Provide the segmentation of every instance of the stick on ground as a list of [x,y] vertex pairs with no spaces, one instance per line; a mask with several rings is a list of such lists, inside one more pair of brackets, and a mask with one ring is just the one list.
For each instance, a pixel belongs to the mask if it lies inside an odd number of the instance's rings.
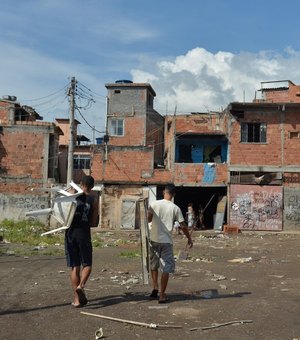
[[162,325],[151,323],[150,324],[148,323],[139,322],[128,320],[117,318],[107,316],[96,314],[85,312],[79,312],[82,314],[95,317],[106,319],[119,322],[136,325],[149,328],[153,328],[157,329],[162,328],[182,328],[182,326],[170,325]]
[[250,320],[235,320],[237,321],[232,321],[224,323],[219,323],[213,324],[210,326],[194,328],[190,329],[190,331],[201,330],[206,330],[216,328],[233,324],[238,324],[251,323],[254,321]]

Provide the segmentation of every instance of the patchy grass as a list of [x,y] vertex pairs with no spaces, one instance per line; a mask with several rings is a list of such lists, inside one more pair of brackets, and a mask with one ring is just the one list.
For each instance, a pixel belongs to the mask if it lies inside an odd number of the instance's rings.
[[141,254],[139,250],[134,250],[130,251],[125,251],[120,253],[119,256],[121,257],[130,258],[134,258],[141,257]]
[[1,233],[6,241],[13,243],[22,244],[33,246],[44,245],[54,245],[58,243],[61,244],[64,240],[64,235],[62,232],[61,234],[41,236],[41,234],[49,229],[46,226],[38,222],[34,222],[26,220],[22,221],[16,222],[9,220],[5,220],[0,223],[0,227]]

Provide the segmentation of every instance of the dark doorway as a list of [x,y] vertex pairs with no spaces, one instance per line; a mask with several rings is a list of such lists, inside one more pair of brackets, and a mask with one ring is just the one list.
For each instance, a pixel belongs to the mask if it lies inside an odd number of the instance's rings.
[[[187,209],[189,203],[192,203],[197,216],[200,208],[204,209],[203,215],[203,219],[204,229],[213,229],[214,225],[214,215],[216,214],[217,208],[218,203],[222,197],[227,195],[227,187],[176,187],[176,195],[174,201],[174,203],[180,207],[185,218]],[[225,209],[224,224],[226,224],[227,218],[226,211]]]

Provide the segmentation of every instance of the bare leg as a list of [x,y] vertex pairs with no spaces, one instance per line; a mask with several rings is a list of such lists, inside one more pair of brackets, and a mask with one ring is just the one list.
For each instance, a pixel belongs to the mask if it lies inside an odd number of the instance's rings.
[[166,297],[165,293],[167,286],[169,278],[169,273],[167,273],[163,272],[161,278],[161,287],[160,296],[160,300],[164,300]]
[[159,290],[158,283],[158,270],[151,270],[151,275],[152,279],[153,289]]
[[74,294],[74,299],[73,303],[76,305],[80,304],[79,303],[79,298],[77,292],[76,294],[76,289],[80,283],[80,266],[75,266],[77,267],[73,267],[70,274],[70,278],[72,287]]
[[77,285],[76,288],[79,287],[83,289],[91,273],[92,269],[92,267],[90,266],[87,266],[83,267],[81,274],[80,283],[79,281]]

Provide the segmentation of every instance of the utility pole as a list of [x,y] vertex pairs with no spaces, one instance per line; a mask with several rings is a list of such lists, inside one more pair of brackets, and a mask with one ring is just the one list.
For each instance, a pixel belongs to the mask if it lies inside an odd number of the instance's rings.
[[71,80],[70,86],[68,92],[70,106],[69,113],[70,114],[69,121],[69,136],[68,157],[67,178],[67,184],[69,184],[73,179],[73,163],[74,145],[75,125],[74,121],[75,109],[75,92],[76,82],[75,77],[72,77]]

